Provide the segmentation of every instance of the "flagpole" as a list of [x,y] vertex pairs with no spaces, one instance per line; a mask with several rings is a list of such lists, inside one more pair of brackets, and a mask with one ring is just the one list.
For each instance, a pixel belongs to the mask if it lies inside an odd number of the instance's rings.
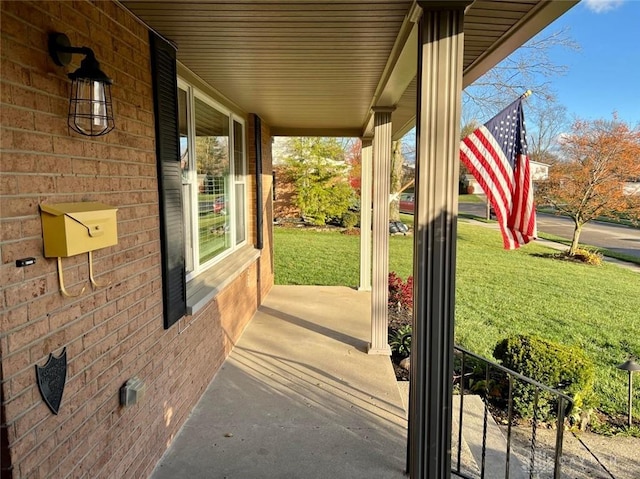
[[528,97],[532,94],[532,90],[528,90],[522,94],[520,98],[522,99],[526,99]]

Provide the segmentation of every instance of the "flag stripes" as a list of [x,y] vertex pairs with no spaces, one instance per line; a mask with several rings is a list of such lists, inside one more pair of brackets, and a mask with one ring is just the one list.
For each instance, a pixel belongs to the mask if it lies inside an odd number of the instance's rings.
[[502,233],[504,249],[515,249],[537,237],[535,213],[529,161],[527,154],[521,99],[519,99],[461,141],[460,150],[460,157],[482,188],[495,212]]

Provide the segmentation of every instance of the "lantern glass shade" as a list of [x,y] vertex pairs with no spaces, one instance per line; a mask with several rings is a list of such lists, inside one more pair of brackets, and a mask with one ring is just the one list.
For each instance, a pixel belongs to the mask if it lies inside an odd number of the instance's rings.
[[72,79],[72,83],[69,107],[68,123],[69,127],[78,133],[89,136],[99,136],[110,132],[115,126],[113,114],[110,82],[98,79],[78,77]]

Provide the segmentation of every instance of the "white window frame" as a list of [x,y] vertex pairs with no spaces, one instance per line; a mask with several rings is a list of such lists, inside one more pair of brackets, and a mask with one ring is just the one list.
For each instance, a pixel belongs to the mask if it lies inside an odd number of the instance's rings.
[[[190,218],[185,218],[185,227],[190,229],[185,232],[185,247],[186,263],[194,268],[186,274],[187,282],[193,279],[239,249],[247,244],[248,238],[248,216],[247,164],[246,123],[244,119],[211,98],[207,94],[178,76],[178,88],[186,92],[187,102],[188,161],[189,169],[187,180],[190,186],[190,198],[182,198],[190,207]],[[195,154],[195,98],[221,113],[227,116],[229,120],[229,172],[227,200],[229,216],[230,238],[230,247],[223,252],[201,265],[200,258],[199,235],[199,213],[197,168]],[[237,244],[236,218],[237,214],[235,193],[237,184],[244,184],[244,241]],[[235,168],[234,121],[242,125],[243,156],[242,163],[244,170],[241,181],[236,181]]]

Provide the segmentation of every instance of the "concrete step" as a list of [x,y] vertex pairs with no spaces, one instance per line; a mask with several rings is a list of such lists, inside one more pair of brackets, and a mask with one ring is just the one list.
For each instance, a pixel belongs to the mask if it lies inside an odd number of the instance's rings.
[[[480,469],[478,466],[482,464],[482,445],[484,418],[484,403],[479,395],[465,395],[463,413],[463,442],[468,446],[478,471],[478,478]],[[485,465],[485,478],[504,478],[506,472],[507,442],[505,437],[490,413],[487,419]],[[514,455],[512,450],[509,460],[509,479],[524,479],[528,477],[526,465],[520,459]],[[453,395],[453,433],[452,441],[457,443],[458,435],[458,426],[460,406],[460,395]]]
[[[462,441],[458,441],[460,410],[460,395],[454,395],[453,399],[452,422],[452,467],[456,469],[458,462],[458,443],[460,443],[460,472],[471,477],[480,477],[480,466],[482,462],[482,444],[484,417],[484,404],[481,398],[475,395],[465,395],[463,413],[463,433]],[[505,477],[507,441],[501,430],[490,414],[487,423],[487,435],[485,461],[485,478],[497,479]],[[528,477],[526,465],[517,457],[512,452],[509,461],[509,479],[525,479]],[[409,381],[399,381],[398,385],[406,412],[408,412]]]

